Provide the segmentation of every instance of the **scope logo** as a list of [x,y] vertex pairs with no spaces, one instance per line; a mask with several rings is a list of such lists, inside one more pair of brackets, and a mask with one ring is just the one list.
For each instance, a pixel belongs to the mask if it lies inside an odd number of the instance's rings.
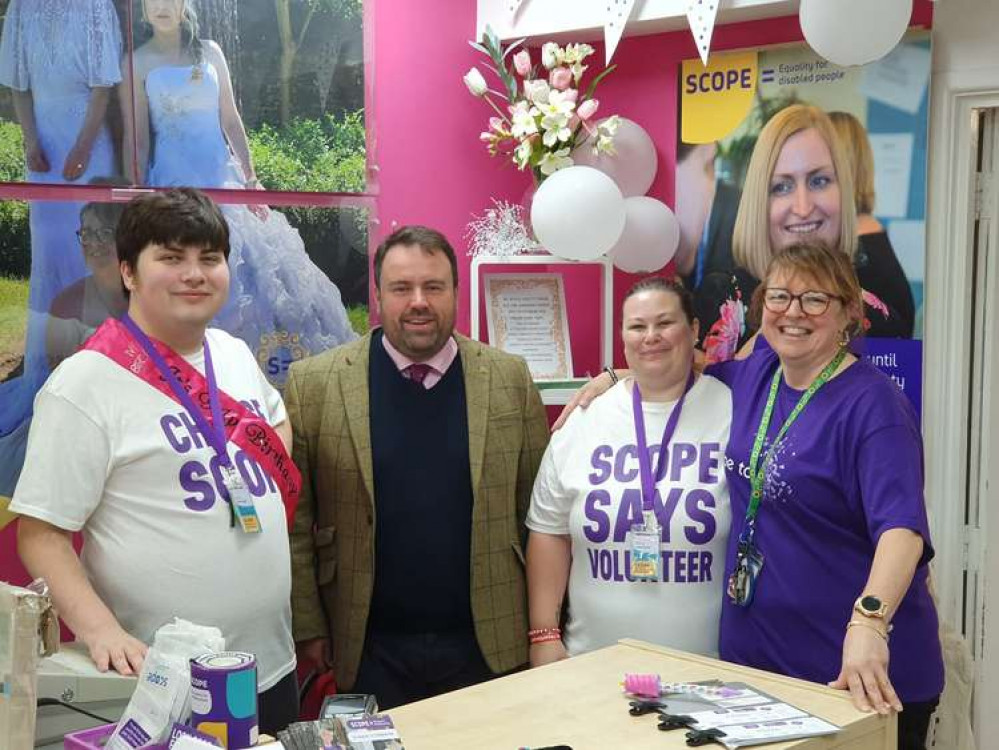
[[681,140],[687,143],[709,143],[722,139],[734,130],[745,118],[751,107],[757,84],[758,71],[757,51],[751,50],[734,53],[711,55],[707,67],[698,59],[685,60],[682,65],[681,80],[682,120],[681,125]]

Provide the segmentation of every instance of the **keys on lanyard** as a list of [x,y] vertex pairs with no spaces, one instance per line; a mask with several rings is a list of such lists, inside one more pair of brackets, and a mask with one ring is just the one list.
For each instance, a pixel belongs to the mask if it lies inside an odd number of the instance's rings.
[[230,502],[230,526],[237,522],[244,533],[259,533],[262,529],[252,496],[241,476],[228,454],[227,445],[228,440],[208,340],[204,341],[205,370],[212,421],[208,422],[201,408],[197,406],[172,369],[150,339],[129,316],[124,315],[122,322],[142,347],[155,365],[160,375],[169,386],[216,454],[220,466],[224,486]]
[[751,483],[751,495],[737,548],[735,565],[727,583],[727,595],[735,606],[748,607],[752,603],[764,563],[765,557],[755,544],[756,520],[766,481],[766,470],[775,449],[791,426],[817,391],[831,378],[846,356],[846,349],[840,349],[836,356],[828,363],[802,395],[781,427],[761,462],[762,447],[769,429],[783,368],[778,367],[772,378],[768,397],[754,441],[749,468]]
[[654,472],[652,467],[646,435],[641,393],[637,381],[633,383],[633,410],[642,493],[642,523],[633,525],[629,532],[630,559],[629,572],[632,581],[659,581],[661,576],[661,529],[654,510],[655,485],[663,468],[668,446],[677,427],[685,398],[693,385],[695,376],[692,370],[683,393],[672,410],[664,430]]
[[727,593],[732,603],[742,607],[748,607],[752,602],[756,589],[756,585],[763,567],[765,557],[755,545],[755,522],[747,524],[740,536],[737,549],[735,568],[728,580]]

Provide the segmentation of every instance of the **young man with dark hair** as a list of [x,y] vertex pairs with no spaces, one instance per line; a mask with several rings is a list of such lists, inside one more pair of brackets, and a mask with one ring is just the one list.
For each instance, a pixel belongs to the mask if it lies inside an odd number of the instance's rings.
[[305,478],[292,534],[294,631],[303,657],[331,664],[341,689],[374,693],[383,707],[391,707],[476,683],[526,663],[528,630],[522,539],[532,485],[549,436],[544,410],[524,360],[454,333],[458,268],[452,247],[438,231],[416,226],[400,228],[381,244],[375,256],[376,298],[382,326],[365,338],[292,365],[285,394],[295,435],[293,455]]
[[[229,230],[218,207],[198,190],[180,189],[138,197],[125,208],[115,238],[129,310],[121,320],[107,319],[79,352],[63,361],[37,395],[24,466],[10,509],[22,515],[18,536],[20,556],[31,575],[46,578],[61,616],[87,647],[101,671],[111,667],[124,675],[138,672],[155,630],[175,617],[220,628],[230,650],[253,652],[257,657],[260,730],[274,732],[296,718],[297,710],[294,649],[290,629],[290,573],[287,520],[293,512],[301,481],[286,452],[292,436],[281,397],[266,381],[245,343],[209,325],[229,295]],[[70,535],[81,530],[84,538],[82,560],[74,551]]]

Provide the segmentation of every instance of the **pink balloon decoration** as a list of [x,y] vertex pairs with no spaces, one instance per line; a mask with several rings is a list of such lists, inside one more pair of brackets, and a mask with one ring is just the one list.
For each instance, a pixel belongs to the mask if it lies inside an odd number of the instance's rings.
[[614,265],[621,270],[632,273],[656,271],[664,267],[674,256],[679,242],[680,230],[676,217],[666,204],[650,197],[636,196],[625,199],[625,225],[620,237],[609,253]]
[[657,155],[654,143],[646,131],[636,123],[626,118],[621,118],[614,139],[615,154],[593,154],[593,143],[589,139],[573,149],[571,156],[575,164],[594,167],[608,175],[615,181],[625,197],[642,196],[649,190],[655,177],[657,169]]

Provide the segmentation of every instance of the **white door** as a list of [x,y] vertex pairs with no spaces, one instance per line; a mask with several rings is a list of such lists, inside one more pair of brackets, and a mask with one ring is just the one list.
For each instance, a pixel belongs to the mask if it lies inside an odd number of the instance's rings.
[[972,710],[976,738],[999,737],[999,618],[999,192],[996,179],[999,175],[999,107],[975,110],[972,131],[975,153],[975,186],[973,194],[972,306],[973,314],[969,327],[971,361],[968,411],[967,520],[967,545],[964,605],[964,630],[976,663],[976,679]]
[[981,738],[999,738],[999,638],[999,107],[982,112],[981,151],[990,158],[983,161],[979,207],[980,221],[988,224],[987,262],[981,286],[986,297],[986,314],[982,334],[982,388],[983,396],[982,465],[979,474],[979,504],[982,509],[980,514],[987,542],[984,546],[982,600],[976,613],[978,636],[975,655],[979,665],[974,708],[976,735]]

